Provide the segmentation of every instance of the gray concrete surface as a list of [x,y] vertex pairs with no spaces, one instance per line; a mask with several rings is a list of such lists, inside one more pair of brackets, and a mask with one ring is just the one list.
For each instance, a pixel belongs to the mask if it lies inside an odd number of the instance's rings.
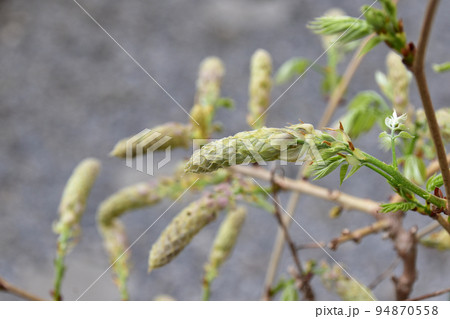
[[[121,138],[166,121],[186,121],[186,116],[168,96],[132,62],[130,58],[71,0],[2,0],[0,7],[0,275],[16,285],[47,298],[52,285],[55,236],[51,230],[62,190],[74,166],[88,155],[102,160],[103,169],[93,191],[82,223],[83,235],[78,245],[67,260],[68,268],[62,292],[66,300],[76,299],[109,266],[95,224],[95,211],[99,202],[113,192],[129,184],[151,178],[126,167],[122,161],[107,156],[115,142]],[[322,53],[320,41],[305,28],[305,24],[338,2],[329,0],[243,1],[227,1],[79,0],[81,4],[142,64],[177,101],[188,110],[192,104],[198,63],[207,55],[217,55],[225,61],[227,72],[223,85],[223,94],[236,100],[236,110],[220,110],[217,118],[224,123],[224,136],[247,128],[245,121],[249,56],[258,48],[264,48],[273,54],[275,68],[292,56],[302,56],[314,59]],[[198,300],[201,295],[200,283],[203,265],[219,222],[208,226],[173,263],[148,275],[146,271],[148,251],[166,224],[193,196],[187,196],[176,204],[132,248],[133,269],[130,280],[131,298],[138,300],[150,300],[162,292],[180,300]],[[266,268],[276,230],[274,217],[252,209],[237,248],[212,287],[214,300],[251,300],[260,298]],[[317,123],[325,106],[318,83],[321,77],[310,71],[270,111],[268,125],[279,126],[301,119],[307,122]],[[378,235],[370,237],[359,245],[348,243],[330,255],[347,266],[350,273],[367,284],[390,264],[395,255],[390,244]],[[303,196],[298,211],[299,221],[316,239],[327,240],[339,234],[343,227],[354,228],[365,225],[371,219],[356,212],[346,212],[340,219],[330,221],[326,215],[332,204]],[[449,59],[450,37],[449,2],[443,1],[433,30],[427,62],[431,92],[437,107],[450,106],[449,75],[434,75],[430,69],[431,62],[443,62]],[[444,274],[450,255],[420,248],[418,260],[420,269],[414,295],[449,287],[450,281]],[[342,191],[386,201],[389,189],[382,179],[363,169],[358,175],[342,186]],[[361,90],[375,87],[373,72],[384,67],[385,46],[380,46],[366,58],[348,92],[349,98]],[[138,237],[171,203],[166,201],[154,207],[130,214],[124,218],[131,241]],[[400,1],[400,13],[411,40],[417,39],[424,2],[418,0]],[[117,300],[118,294],[111,280],[111,274],[107,272],[82,298],[88,300]],[[359,139],[357,144],[387,160],[389,156],[377,150],[377,132]],[[338,3],[349,15],[359,15],[359,6],[370,2],[345,0]],[[378,298],[384,300],[393,298],[392,284],[387,280],[374,291]],[[319,299],[338,299],[320,287],[318,279],[313,279]],[[311,241],[295,224],[291,233],[297,242]],[[302,257],[330,260],[322,251],[306,251]],[[425,225],[429,220],[411,214],[407,224]],[[335,174],[318,184],[337,188],[337,178]],[[285,253],[280,270],[282,276],[292,261]],[[273,96],[277,97],[287,86],[275,87]],[[0,300],[18,299],[0,292]],[[415,105],[421,105],[414,89],[412,100]],[[188,157],[189,151],[177,151],[175,156]],[[290,176],[295,175],[295,167],[286,170]],[[167,174],[170,170],[166,167],[160,174]],[[285,204],[288,196],[281,196]]]

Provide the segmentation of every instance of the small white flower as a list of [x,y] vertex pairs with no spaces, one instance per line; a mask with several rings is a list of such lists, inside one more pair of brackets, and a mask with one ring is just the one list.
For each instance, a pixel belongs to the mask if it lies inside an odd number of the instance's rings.
[[397,116],[397,114],[395,110],[394,109],[392,116],[386,118],[385,121],[386,126],[392,130],[395,130],[398,126],[406,121],[407,115],[406,113],[399,116]]

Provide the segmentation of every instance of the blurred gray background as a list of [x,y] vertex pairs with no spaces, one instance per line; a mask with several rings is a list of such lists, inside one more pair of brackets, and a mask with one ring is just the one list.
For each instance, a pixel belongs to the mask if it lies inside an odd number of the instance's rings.
[[[80,242],[67,259],[68,266],[63,288],[65,300],[75,300],[109,265],[95,223],[95,212],[100,201],[119,189],[130,184],[155,178],[126,167],[123,161],[108,157],[108,153],[119,139],[167,121],[187,122],[187,115],[71,0],[1,0],[0,8],[0,276],[29,291],[47,298],[51,289],[56,238],[51,228],[63,188],[74,167],[84,158],[90,156],[101,159],[103,167],[92,193],[82,222],[83,232]],[[315,60],[322,52],[320,39],[305,28],[306,23],[337,4],[350,15],[357,16],[361,5],[370,3],[366,0],[227,1],[79,0],[82,4],[179,103],[189,110],[193,102],[198,65],[205,56],[216,55],[223,59],[227,73],[223,83],[223,95],[235,99],[235,110],[220,110],[218,116],[224,127],[223,136],[247,129],[246,112],[249,58],[256,49],[264,48],[273,55],[275,69],[292,56],[302,56]],[[198,300],[201,296],[202,269],[219,223],[209,224],[171,264],[147,275],[148,250],[172,217],[196,196],[190,194],[173,206],[132,248],[132,270],[129,284],[132,300],[150,300],[162,292],[180,300]],[[260,298],[266,269],[277,227],[275,219],[267,213],[251,209],[243,233],[233,254],[212,286],[212,300],[252,300]],[[320,94],[320,76],[312,70],[293,86],[269,112],[268,126],[281,126],[301,120],[316,124],[327,102]],[[346,243],[330,255],[346,266],[350,273],[367,285],[391,263],[395,255],[390,241],[383,241],[381,235],[373,235],[360,244]],[[338,220],[329,220],[327,216],[332,204],[303,195],[297,213],[299,222],[318,240],[329,240],[338,235],[345,226],[352,229],[371,223],[370,218],[358,212],[345,212]],[[442,1],[432,35],[427,62],[431,91],[436,107],[450,106],[449,74],[437,75],[431,71],[431,63],[449,61],[450,38],[449,1]],[[419,276],[413,296],[449,287],[450,280],[443,272],[448,269],[450,255],[421,247],[418,254]],[[389,188],[382,179],[366,170],[362,170],[340,188],[345,192],[386,202],[390,193]],[[366,57],[348,91],[348,99],[360,90],[375,88],[374,70],[385,70],[384,58],[388,51],[382,44]],[[139,236],[172,202],[166,201],[152,208],[134,212],[124,217],[130,242]],[[421,0],[400,0],[399,11],[410,39],[416,42],[425,5]],[[83,296],[83,300],[117,300],[119,296],[108,272]],[[357,145],[388,161],[390,156],[378,150],[376,131],[356,141]],[[385,300],[395,297],[389,278],[374,291],[378,299]],[[338,299],[324,290],[316,277],[313,281],[319,299]],[[329,259],[320,249],[301,252],[301,258]],[[311,242],[301,229],[293,224],[292,235],[298,243]],[[426,225],[430,220],[410,214],[408,225]],[[338,187],[337,176],[333,175],[317,183],[329,187]],[[286,251],[280,269],[281,277],[292,262]],[[190,151],[178,150],[173,155],[179,159],[190,156]],[[274,88],[273,97],[277,98],[288,85]],[[420,107],[414,84],[411,102]],[[0,300],[17,300],[9,295],[0,292]],[[287,174],[294,177],[296,168],[289,167]],[[170,166],[157,174],[170,174]],[[282,195],[285,204],[288,196]],[[325,64],[325,57],[318,62]]]

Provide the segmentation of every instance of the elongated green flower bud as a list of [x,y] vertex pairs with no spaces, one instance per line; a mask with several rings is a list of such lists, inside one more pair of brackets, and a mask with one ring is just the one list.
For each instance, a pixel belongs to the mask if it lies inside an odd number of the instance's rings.
[[222,223],[215,238],[210,254],[208,263],[205,266],[205,279],[209,282],[213,280],[217,275],[219,269],[229,256],[233,249],[237,240],[246,217],[246,208],[241,206],[229,211],[225,219]]
[[388,78],[390,85],[392,89],[392,100],[394,105],[394,109],[400,114],[408,113],[409,101],[409,85],[411,77],[403,62],[401,57],[397,54],[391,51],[387,56],[386,61],[388,72]]
[[421,239],[420,243],[427,247],[434,248],[440,250],[450,250],[450,236],[446,230],[443,230],[433,233],[426,237],[422,239]]
[[128,300],[129,298],[127,287],[127,281],[129,274],[129,268],[128,264],[129,258],[129,254],[127,251],[128,245],[124,226],[120,221],[116,220],[106,226],[101,224],[100,228],[100,232],[103,238],[104,247],[108,253],[110,262],[113,266],[115,277],[115,282],[118,287],[123,300]]
[[[339,38],[339,34],[325,35],[327,34],[320,34],[320,37],[322,42],[322,46],[324,50],[329,50]],[[343,17],[345,16],[345,12],[339,8],[331,8],[324,13],[324,17]]]
[[376,300],[374,296],[370,290],[365,286],[358,282],[353,278],[347,276],[338,265],[334,265],[331,269],[327,263],[323,263],[321,268],[322,268],[321,280],[326,288],[334,292],[338,295],[345,301],[371,301]]
[[265,113],[269,106],[270,102],[270,95],[272,84],[271,73],[272,75],[272,59],[269,53],[265,50],[259,49],[253,55],[251,59],[249,91],[249,100],[248,104],[249,114],[247,117],[247,122],[253,129],[258,129],[264,126],[267,113]]
[[195,235],[204,227],[211,222],[215,220],[219,212],[228,206],[231,194],[228,186],[223,184],[216,187],[214,193],[205,195],[199,199],[193,202],[180,212],[171,222],[166,228],[151,249],[149,259],[149,271],[156,268],[162,267],[174,259],[190,242]]
[[66,229],[70,229],[77,227],[85,210],[87,200],[92,187],[96,179],[100,169],[100,161],[90,158],[84,160],[76,167],[67,183],[63,193],[59,208],[60,219],[55,226],[55,232],[60,233]]
[[185,171],[199,173],[211,172],[221,168],[242,164],[270,161],[281,159],[292,162],[297,161],[304,155],[305,149],[301,150],[308,136],[314,136],[322,134],[320,131],[314,130],[313,126],[309,124],[300,124],[284,128],[268,128],[264,127],[258,130],[241,132],[229,137],[214,141],[195,151],[185,167]]
[[158,192],[157,185],[153,185],[146,183],[141,183],[126,187],[120,190],[102,202],[98,210],[97,217],[100,224],[107,225],[111,224],[113,220],[129,211],[153,205],[157,203],[162,199]]
[[55,266],[55,273],[53,295],[53,300],[61,300],[61,286],[65,271],[65,267],[64,263],[65,257],[76,242],[76,238],[79,234],[79,224],[86,207],[86,203],[92,187],[100,170],[100,162],[95,159],[89,158],[82,161],[74,170],[65,187],[59,207],[59,219],[54,225],[54,232],[58,234],[57,248],[56,257],[54,262]]
[[130,158],[147,153],[149,151],[159,151],[164,150],[169,147],[176,148],[180,147],[185,148],[189,147],[191,143],[190,135],[191,133],[191,126],[174,122],[169,122],[148,130],[144,130],[134,136],[120,140],[115,146],[110,155],[115,157],[124,158]]
[[197,83],[197,92],[194,106],[191,111],[192,137],[195,139],[205,139],[209,138],[212,130],[212,123],[215,113],[216,104],[220,97],[222,79],[225,73],[225,69],[222,61],[216,57],[209,57],[204,59],[200,65]]

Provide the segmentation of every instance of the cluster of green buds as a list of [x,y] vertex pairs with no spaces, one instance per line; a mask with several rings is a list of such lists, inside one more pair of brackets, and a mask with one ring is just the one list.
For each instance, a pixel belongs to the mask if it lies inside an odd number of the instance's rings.
[[403,56],[403,62],[408,66],[412,66],[415,50],[413,43],[407,43],[406,35],[403,29],[403,25],[402,20],[397,18],[397,8],[395,3],[391,0],[380,0],[381,10],[370,6],[363,6],[361,9],[366,20],[345,16],[340,16],[336,17],[328,16],[323,16],[318,18],[309,24],[309,27],[319,34],[330,35],[339,35],[341,42],[346,43],[360,39],[374,33],[376,34],[366,45],[363,49],[362,53],[368,52],[378,44],[383,41],[391,48],[399,53]]
[[259,49],[253,55],[251,59],[250,72],[249,95],[249,100],[248,104],[249,114],[247,117],[247,122],[253,129],[258,129],[264,126],[266,117],[266,112],[270,103],[270,95],[272,84],[272,80],[271,76],[272,72],[272,59],[269,53],[265,50]]
[[116,157],[129,159],[138,156],[142,155],[150,151],[159,151],[164,150],[170,147],[173,148],[188,148],[191,144],[190,133],[191,135],[191,126],[175,122],[169,122],[153,128],[154,129],[146,129],[135,135],[121,140],[117,143],[109,155]]
[[404,33],[402,20],[397,18],[397,11],[396,4],[391,0],[380,0],[382,10],[367,6],[363,6],[362,9],[367,22],[372,28],[377,35],[380,41],[384,41],[387,45],[404,56],[405,62],[410,66],[409,62],[412,62],[414,52],[413,51],[414,48],[407,44],[406,34]]
[[207,193],[199,199],[191,203],[178,214],[170,223],[162,233],[159,238],[152,247],[149,257],[149,271],[163,266],[167,264],[171,261],[188,245],[195,235],[207,225],[216,219],[220,211],[226,208],[230,205],[232,200],[231,191],[228,184],[224,183],[217,186],[212,193]]
[[205,266],[204,287],[204,299],[209,299],[209,288],[213,279],[217,277],[219,269],[223,263],[227,260],[233,249],[239,236],[247,214],[245,207],[241,206],[229,210],[229,211],[218,231],[211,250],[208,262]]
[[375,297],[369,289],[354,278],[350,277],[344,273],[342,269],[339,265],[335,265],[331,267],[327,264],[324,261],[318,271],[320,274],[321,279],[324,285],[328,290],[332,291],[345,301],[372,301],[376,300]]
[[185,172],[205,173],[212,172],[218,169],[241,164],[256,163],[263,165],[268,161],[280,160],[290,162],[302,163],[307,159],[309,160],[313,158],[317,159],[321,157],[317,149],[327,148],[329,145],[321,143],[329,139],[334,140],[331,136],[315,129],[311,124],[299,124],[281,128],[268,128],[264,127],[257,130],[240,132],[235,135],[208,143],[194,152],[185,167]]
[[165,198],[177,198],[188,189],[192,191],[199,191],[210,185],[215,185],[223,182],[229,177],[229,173],[225,170],[219,170],[207,175],[201,175],[193,173],[184,173],[182,165],[175,170],[174,176],[162,177],[155,183],[140,183],[126,187],[113,194],[102,202],[99,207],[97,213],[98,228],[103,240],[104,246],[108,254],[113,267],[115,282],[119,289],[122,299],[128,299],[128,294],[126,284],[128,276],[129,270],[128,262],[130,253],[124,251],[127,249],[126,242],[126,234],[123,225],[118,219],[126,213],[151,206],[156,204]]
[[216,108],[220,98],[221,92],[221,85],[222,79],[225,73],[225,68],[222,61],[216,57],[209,57],[204,59],[200,65],[197,82],[197,91],[194,105],[190,113],[192,129],[192,139],[208,139],[210,136],[213,130],[212,122],[215,114]]

